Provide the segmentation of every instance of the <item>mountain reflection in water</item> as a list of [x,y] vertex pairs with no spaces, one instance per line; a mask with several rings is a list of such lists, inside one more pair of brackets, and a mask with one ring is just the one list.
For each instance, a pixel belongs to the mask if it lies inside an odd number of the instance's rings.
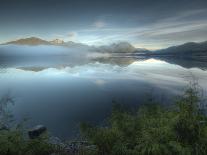
[[113,101],[131,106],[138,106],[146,102],[148,97],[152,96],[158,101],[164,104],[172,102],[175,96],[181,93],[190,80],[192,75],[196,78],[205,91],[207,88],[207,63],[194,60],[188,60],[172,58],[157,58],[157,59],[133,56],[92,57],[88,58],[63,56],[39,57],[5,57],[0,59],[0,95],[3,95],[9,91],[16,102],[14,106],[10,107],[16,119],[29,118],[28,126],[39,124],[43,124],[47,126],[50,132],[57,136],[68,138],[74,138],[78,133],[78,124],[82,121],[90,121],[96,123],[101,122],[109,115]]

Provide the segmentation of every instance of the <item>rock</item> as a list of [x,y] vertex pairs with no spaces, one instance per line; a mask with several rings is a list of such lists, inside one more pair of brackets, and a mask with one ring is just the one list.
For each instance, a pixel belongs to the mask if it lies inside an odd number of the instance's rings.
[[9,127],[5,125],[1,126],[0,125],[0,130],[7,130],[8,132],[9,128]]
[[28,131],[29,138],[32,139],[39,137],[40,135],[47,131],[47,128],[45,126],[41,125],[38,125],[34,127]]
[[64,148],[68,145],[64,143],[60,138],[52,136],[53,137],[49,137],[49,143],[53,145],[60,146],[58,147]]

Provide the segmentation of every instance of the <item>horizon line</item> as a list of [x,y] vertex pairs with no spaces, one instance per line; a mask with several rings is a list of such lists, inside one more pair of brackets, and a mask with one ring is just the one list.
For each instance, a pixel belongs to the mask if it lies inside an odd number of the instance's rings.
[[91,45],[83,42],[68,40],[70,41],[65,41],[65,39],[56,38],[50,39],[45,39],[41,37],[31,36],[27,36],[29,37],[24,37],[20,38],[20,37],[13,40],[3,41],[5,42],[0,42],[0,45],[4,45],[9,43],[10,42],[16,41],[24,39],[29,39],[34,38],[49,42],[57,40],[60,40],[64,42],[65,43],[70,42],[83,44],[89,46],[108,46],[114,44],[126,42],[133,46],[133,47],[137,49],[141,48],[139,49],[153,50],[157,50],[166,49],[170,47],[184,45],[182,44],[191,43],[200,43],[207,42],[207,40],[201,41],[194,41],[184,42],[181,44],[171,45],[167,47],[163,48],[153,48],[139,47],[135,46],[131,43],[128,41],[122,40],[124,41],[115,41],[111,43],[99,45],[93,45],[93,44]]

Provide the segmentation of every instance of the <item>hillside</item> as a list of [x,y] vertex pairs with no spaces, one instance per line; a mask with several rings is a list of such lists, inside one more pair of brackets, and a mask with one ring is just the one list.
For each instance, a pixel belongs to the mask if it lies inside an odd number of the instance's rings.
[[6,45],[10,44],[21,45],[48,45],[53,44],[49,42],[41,39],[39,38],[33,37],[29,37],[31,38],[26,38],[13,41],[5,43]]
[[189,56],[200,56],[207,55],[207,41],[199,43],[191,42],[187,43],[177,46],[170,47],[165,49],[155,51],[154,54],[168,55],[172,55]]

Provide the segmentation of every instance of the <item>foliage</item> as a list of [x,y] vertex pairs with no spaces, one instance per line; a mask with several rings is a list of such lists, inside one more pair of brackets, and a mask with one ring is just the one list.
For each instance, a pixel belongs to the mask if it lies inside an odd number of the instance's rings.
[[38,138],[34,139],[28,139],[25,135],[25,131],[21,122],[18,124],[12,123],[13,118],[11,114],[8,110],[7,107],[9,103],[13,103],[13,101],[11,97],[7,94],[0,100],[0,155],[48,155],[55,151],[54,149],[55,147],[48,143],[48,139],[47,135],[43,135]]
[[25,139],[25,138],[20,131],[16,130],[11,130],[5,131],[7,130],[3,130],[1,131],[0,132],[0,154],[3,155],[48,155],[53,152],[53,148],[51,144],[48,143],[46,138],[43,136],[39,138],[30,140],[31,139]]
[[10,111],[8,111],[8,108],[7,108],[10,103],[13,104],[14,102],[12,98],[10,97],[9,93],[5,95],[0,99],[0,129],[4,129],[9,127],[11,122],[12,122],[12,113],[11,115]]
[[106,127],[95,127],[88,124],[81,124],[81,131],[85,138],[93,144],[97,146],[98,150],[97,154],[110,155],[172,155],[176,154],[185,155],[203,155],[207,154],[207,118],[202,106],[198,89],[193,85],[191,85],[173,107],[164,107],[158,104],[152,103],[144,105],[138,109],[136,113],[125,111],[119,107],[114,108],[111,116]]

